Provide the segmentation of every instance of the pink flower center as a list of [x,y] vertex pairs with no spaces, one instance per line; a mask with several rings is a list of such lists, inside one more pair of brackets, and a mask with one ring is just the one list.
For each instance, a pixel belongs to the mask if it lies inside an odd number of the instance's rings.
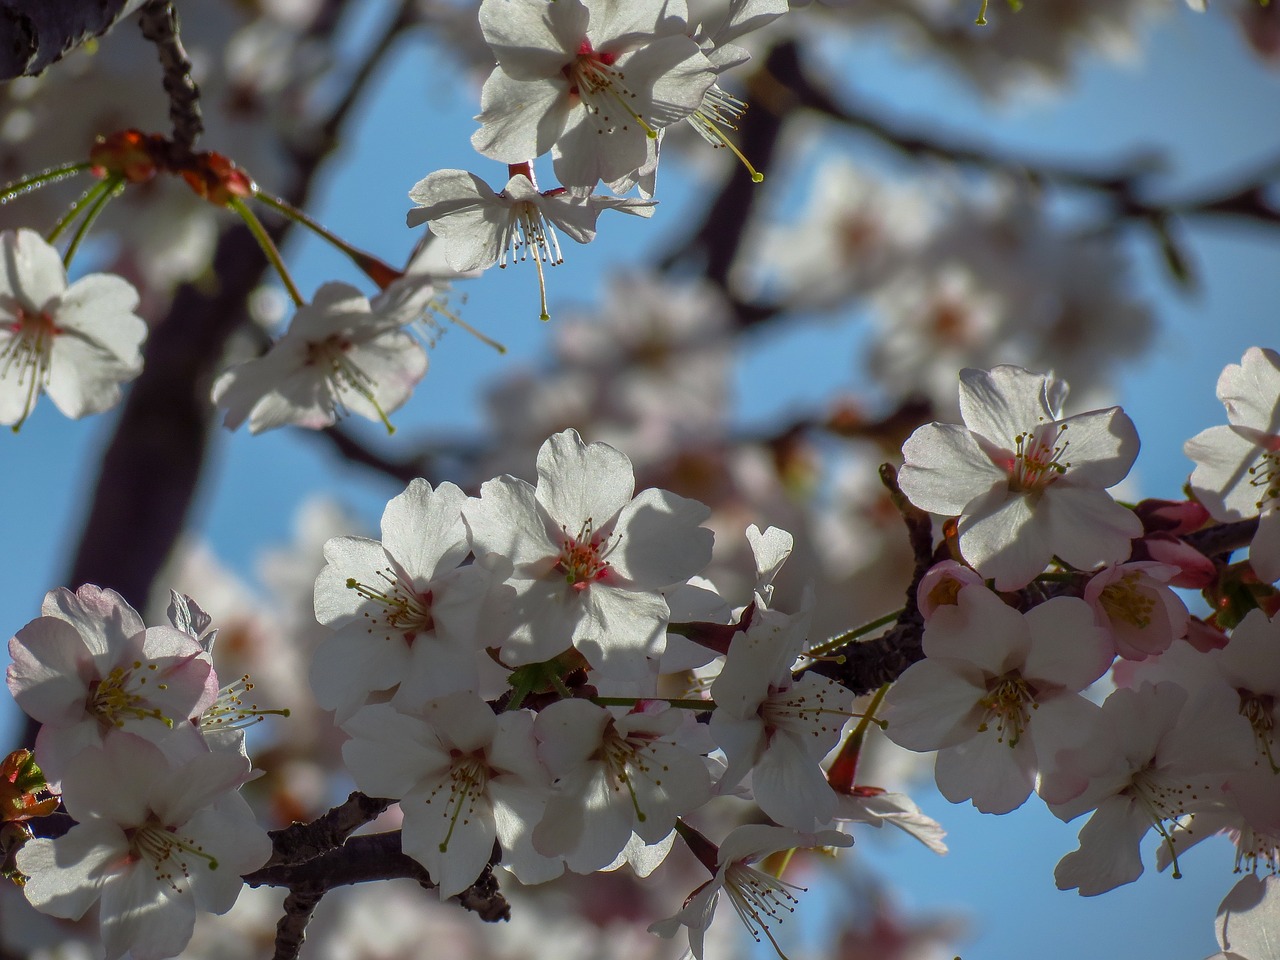
[[1031,718],[1030,710],[1036,707],[1033,689],[1016,670],[1005,675],[988,681],[988,694],[978,701],[985,713],[978,727],[978,732],[986,732],[994,722],[998,742],[1007,742],[1011,748],[1017,745]]
[[403,582],[393,568],[389,566],[376,572],[385,585],[367,585],[354,578],[347,578],[346,586],[374,604],[374,611],[365,611],[363,615],[369,622],[368,633],[402,633],[406,644],[412,644],[418,634],[434,631],[432,611],[433,595],[430,590],[419,593],[410,585]]
[[27,310],[20,305],[13,309],[12,320],[0,327],[11,335],[0,349],[0,381],[14,376],[20,388],[25,386],[26,398],[22,414],[12,429],[16,432],[31,412],[40,393],[49,383],[52,348],[55,339],[64,333],[48,312]]
[[561,70],[569,83],[569,97],[577,99],[592,116],[599,134],[612,133],[616,129],[628,131],[633,123],[642,129],[651,138],[656,138],[656,132],[641,114],[638,95],[628,88],[625,73],[616,67],[617,53],[594,50],[589,40],[584,39],[580,44],[576,58]]
[[588,517],[576,537],[570,536],[562,526],[564,536],[559,557],[555,569],[563,574],[567,582],[577,591],[585,590],[590,584],[605,578],[611,569],[606,559],[616,542],[593,533],[593,521]]
[[205,851],[200,844],[179,834],[176,828],[164,825],[153,814],[140,826],[124,830],[129,844],[129,863],[140,863],[144,861],[151,865],[157,881],[167,884],[173,891],[181,893],[191,877],[188,859],[203,860],[210,871],[219,868],[217,859]]
[[[1280,500],[1280,451],[1272,449],[1264,453],[1258,461],[1248,469],[1250,485],[1259,491],[1259,497],[1256,506],[1259,511],[1263,511],[1270,505]],[[1274,438],[1275,443],[1280,444],[1280,438]]]
[[1061,438],[1068,427],[1065,423],[1041,424],[1033,430],[1016,436],[1013,458],[1006,459],[1003,465],[1009,475],[1010,490],[1032,494],[1042,492],[1066,473],[1071,463],[1062,459],[1069,443]]

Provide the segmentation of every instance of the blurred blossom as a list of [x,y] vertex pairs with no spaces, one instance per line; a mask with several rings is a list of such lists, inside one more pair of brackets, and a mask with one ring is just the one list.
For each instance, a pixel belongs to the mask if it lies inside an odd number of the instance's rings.
[[881,24],[896,31],[904,48],[918,56],[941,56],[986,96],[1001,99],[1030,87],[1058,88],[1071,79],[1077,62],[1089,53],[1098,52],[1115,59],[1135,59],[1142,31],[1152,19],[1170,9],[1170,0],[1064,0],[1020,5],[1016,13],[1002,0],[992,0],[986,11],[987,22],[982,26],[974,22],[980,5],[963,0],[819,0],[823,8],[840,21],[864,30]]

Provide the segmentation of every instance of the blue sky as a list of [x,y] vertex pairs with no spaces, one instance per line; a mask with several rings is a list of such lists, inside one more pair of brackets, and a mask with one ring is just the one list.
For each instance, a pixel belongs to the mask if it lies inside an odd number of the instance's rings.
[[[1086,58],[1076,88],[1066,96],[1020,96],[994,110],[937,64],[904,57],[875,32],[850,45],[845,58],[860,95],[937,130],[1026,152],[1087,163],[1155,146],[1170,157],[1174,193],[1280,156],[1280,73],[1257,65],[1223,17],[1195,17],[1171,2],[1174,13],[1153,28],[1143,61],[1131,65]],[[860,843],[863,855],[901,883],[908,905],[972,910],[978,937],[962,953],[967,960],[995,960],[1159,957],[1198,960],[1214,951],[1213,910],[1232,882],[1226,844],[1208,844],[1186,860],[1186,880],[1150,873],[1128,888],[1089,900],[1053,889],[1052,864],[1075,845],[1076,824],[1064,826],[1034,804],[1006,818],[985,817],[924,791],[922,805],[951,829],[952,855],[941,860],[908,844]],[[1207,222],[1187,225],[1183,233],[1205,283],[1194,297],[1173,292],[1148,236],[1130,237],[1140,285],[1163,329],[1154,350],[1121,383],[1121,399],[1144,439],[1138,467],[1144,493],[1175,496],[1190,467],[1180,452],[1183,440],[1223,419],[1213,388],[1220,369],[1253,344],[1279,346],[1280,231]],[[403,226],[407,189],[434,168],[465,167],[499,185],[505,168],[475,155],[468,144],[479,96],[459,86],[453,65],[432,48],[405,43],[382,71],[319,194],[318,217],[357,244],[400,262],[417,237]],[[58,583],[92,490],[94,464],[110,428],[111,416],[75,423],[64,421],[46,401],[19,434],[0,437],[0,497],[9,507],[1,520],[6,549],[0,557],[0,625],[10,632],[35,615],[43,592]],[[261,547],[287,539],[294,507],[312,492],[335,495],[372,522],[396,487],[334,462],[323,443],[284,431],[256,438],[244,433],[221,436],[197,509],[196,526],[222,556],[247,576]],[[473,431],[483,426],[478,387],[545,354],[549,329],[536,320],[536,282],[532,271],[515,268],[469,283],[465,317],[510,347],[505,358],[455,330],[432,351],[432,370],[409,406],[397,416],[396,446],[408,447],[416,436]],[[857,326],[812,322],[750,338],[738,369],[739,418],[745,423],[780,423],[790,411],[813,408],[856,376]],[[650,224],[618,216],[602,222],[600,241],[584,248],[565,242],[567,263],[549,273],[551,304],[588,301],[600,288],[608,266],[681,235],[680,210],[702,189],[677,168],[665,171],[658,214]],[[287,251],[304,294],[334,277],[359,282],[342,260],[307,238]],[[364,432],[377,443],[386,441],[372,426]]]

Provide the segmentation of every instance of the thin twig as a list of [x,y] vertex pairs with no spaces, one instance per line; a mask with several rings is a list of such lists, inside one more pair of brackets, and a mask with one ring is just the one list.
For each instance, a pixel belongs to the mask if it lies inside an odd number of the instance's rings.
[[169,114],[173,127],[172,146],[173,160],[181,162],[191,157],[196,142],[204,130],[198,86],[192,76],[192,64],[180,40],[180,21],[172,0],[152,0],[139,11],[139,25],[144,37],[156,46],[163,71],[163,85],[169,99]]

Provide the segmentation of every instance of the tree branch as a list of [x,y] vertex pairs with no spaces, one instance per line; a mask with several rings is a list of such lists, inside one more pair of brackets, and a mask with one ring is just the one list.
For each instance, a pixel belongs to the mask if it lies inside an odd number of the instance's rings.
[[139,15],[139,25],[145,38],[156,46],[163,71],[163,86],[170,100],[169,114],[173,126],[172,145],[174,159],[178,161],[189,159],[195,144],[204,129],[199,100],[199,89],[192,76],[192,64],[181,42],[179,31],[180,22],[172,0],[149,0]]

